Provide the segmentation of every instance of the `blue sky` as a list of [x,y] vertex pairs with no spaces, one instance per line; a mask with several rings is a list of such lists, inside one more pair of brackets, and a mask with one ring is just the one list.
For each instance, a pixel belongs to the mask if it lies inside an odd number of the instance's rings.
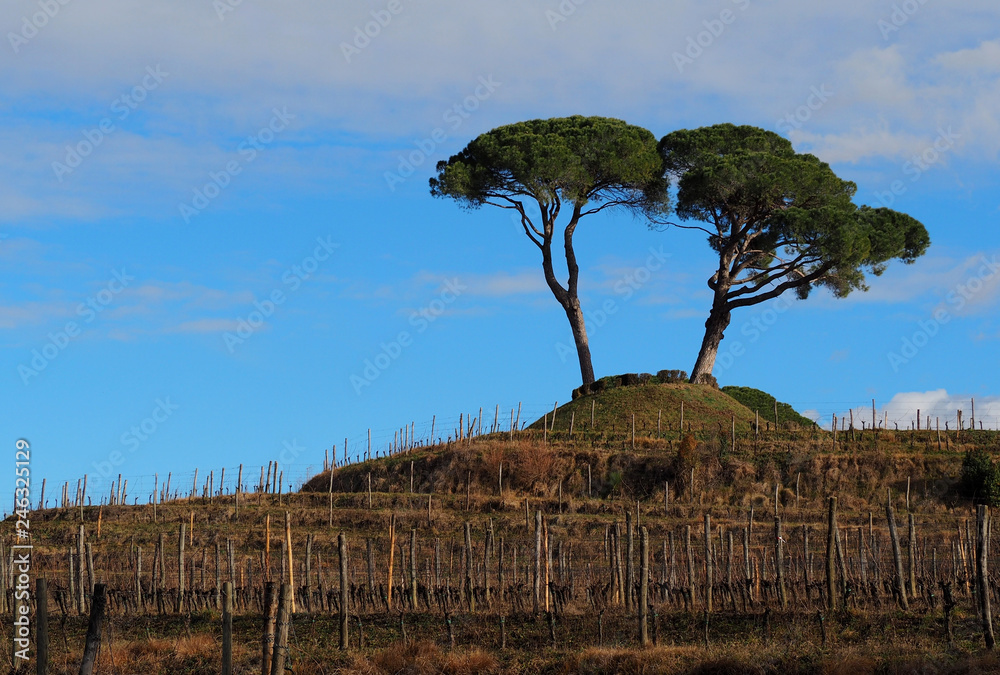
[[[381,449],[399,428],[414,422],[418,437],[451,432],[460,413],[516,409],[528,420],[568,397],[580,378],[566,319],[543,284],[537,251],[503,211],[466,212],[427,193],[433,166],[483,131],[519,120],[576,114],[618,117],[662,134],[727,121],[775,130],[858,184],[857,202],[904,210],[926,224],[933,246],[914,266],[894,265],[867,292],[840,301],[818,292],[805,302],[779,300],[735,313],[714,372],[721,383],[757,386],[822,420],[871,403],[906,427],[918,408],[944,418],[976,398],[976,416],[992,427],[1000,420],[1000,390],[988,377],[997,367],[1000,248],[997,155],[1000,148],[1000,10],[993,1],[796,3],[790,1],[643,2],[301,2],[9,0],[0,9],[0,344],[1,422],[9,448],[21,436],[32,442],[34,480],[49,479],[48,496],[85,473],[104,490],[120,471],[141,502],[152,492],[153,476],[173,472],[173,486],[190,486],[193,473],[245,465],[245,482],[256,481],[260,466],[280,456],[289,483],[320,470],[326,448],[357,455],[368,429]],[[595,368],[599,375],[693,367],[709,305],[710,252],[700,233],[654,230],[622,213],[585,220],[576,237]]]

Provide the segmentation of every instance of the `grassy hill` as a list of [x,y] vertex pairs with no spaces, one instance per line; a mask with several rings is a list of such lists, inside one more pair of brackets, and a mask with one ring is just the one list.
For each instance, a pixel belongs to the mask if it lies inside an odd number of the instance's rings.
[[[726,387],[721,390],[708,386],[678,382],[660,383],[655,376],[621,376],[602,378],[603,386],[595,393],[581,395],[556,409],[554,421],[551,412],[529,426],[541,431],[546,420],[551,431],[569,431],[571,421],[575,431],[603,430],[610,432],[630,431],[634,413],[636,434],[641,435],[655,434],[659,425],[660,433],[679,430],[681,410],[683,404],[685,430],[712,430],[722,433],[731,433],[734,417],[738,434],[751,432],[755,419],[755,411],[760,413],[760,429],[766,429],[773,421],[775,398],[765,392],[747,387]],[[816,427],[813,422],[797,413],[790,405],[778,402],[779,425],[794,425],[806,429]],[[633,384],[621,384],[625,378],[632,378]]]
[[748,408],[759,412],[764,419],[771,420],[777,405],[778,424],[793,424],[806,428],[816,426],[814,422],[798,413],[789,404],[776,401],[775,397],[761,390],[749,387],[735,386],[726,386],[721,389],[722,393],[738,401]]
[[[260,593],[263,579],[279,580],[289,556],[283,550],[287,514],[300,607],[291,624],[293,667],[298,675],[332,673],[516,673],[984,672],[998,664],[978,660],[981,640],[973,596],[958,581],[950,553],[970,513],[955,491],[964,451],[976,446],[997,453],[998,432],[937,433],[874,431],[830,435],[787,416],[779,428],[752,433],[753,409],[737,400],[774,405],[764,392],[648,382],[582,395],[557,410],[553,432],[532,428],[462,439],[343,467],[315,476],[295,495],[256,494],[234,495],[175,500],[162,505],[53,508],[31,513],[35,568],[50,579],[50,612],[61,617],[51,645],[58,672],[76,672],[88,618],[74,609],[68,589],[68,565],[81,524],[93,554],[95,581],[109,584],[114,600],[98,672],[190,673],[219,672],[219,615],[212,601],[217,567],[228,581],[230,544],[238,604],[235,620],[237,672],[260,672]],[[649,532],[660,648],[637,648],[635,615],[619,604],[604,607],[600,626],[594,599],[609,581],[609,534],[618,532],[617,556],[628,556],[626,515]],[[896,610],[888,583],[893,567],[884,509],[889,489],[902,533],[912,513],[920,547],[912,548],[925,571],[934,555],[940,579],[956,579],[955,649],[942,638],[941,609],[932,596],[913,597],[910,611]],[[710,516],[718,565],[743,589],[742,538],[753,508],[756,515],[750,542],[755,580],[761,582],[749,607],[720,590],[711,626],[711,651],[704,650],[704,622],[684,601],[687,554],[702,576],[705,516]],[[859,536],[878,563],[879,584],[856,588],[850,607],[819,622],[827,498],[836,495],[847,566],[857,583]],[[537,510],[551,538],[552,584],[572,592],[555,612],[532,611],[530,600]],[[353,599],[351,653],[336,649],[337,621],[328,593],[339,587],[337,533],[347,536]],[[794,603],[782,610],[771,593],[776,487]],[[178,536],[185,525],[187,584],[195,593],[195,608],[179,613],[172,609],[178,577]],[[480,608],[472,610],[460,599],[470,562]],[[415,572],[429,602],[409,605],[410,573]],[[816,559],[810,590],[803,575],[803,547]],[[392,555],[393,610],[382,603]],[[663,585],[675,556],[679,581],[665,591]],[[503,594],[498,593],[500,552],[506,564]],[[145,593],[144,605],[135,601],[136,570]],[[677,431],[681,401],[685,409],[685,434]],[[683,547],[685,535],[696,543],[690,555]],[[664,484],[669,482],[670,508],[664,507]],[[738,424],[735,447],[730,436],[734,415]],[[637,416],[634,444],[630,434],[632,413]],[[935,587],[921,570],[922,589]],[[494,585],[490,601],[483,579]]]

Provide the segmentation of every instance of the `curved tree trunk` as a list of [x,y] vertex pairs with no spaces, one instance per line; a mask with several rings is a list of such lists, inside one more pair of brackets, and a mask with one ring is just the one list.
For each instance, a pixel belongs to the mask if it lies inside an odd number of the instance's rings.
[[690,383],[699,383],[703,376],[711,376],[721,342],[724,336],[724,332],[731,320],[731,312],[724,306],[714,306],[705,324],[706,330],[698,356],[690,378]]
[[595,378],[583,313],[578,298],[570,298],[570,306],[565,310],[570,323],[578,355],[583,385],[594,383]]
[[577,293],[579,270],[572,241],[572,237],[579,218],[581,205],[576,204],[574,208],[574,214],[564,233],[564,244],[568,275],[567,286],[563,287],[556,278],[553,263],[551,246],[554,227],[554,217],[547,219],[545,225],[545,236],[542,242],[538,243],[543,259],[543,270],[546,282],[556,299],[564,309],[571,327],[581,369],[582,384],[587,385],[595,381],[589,344],[586,331],[584,318]]

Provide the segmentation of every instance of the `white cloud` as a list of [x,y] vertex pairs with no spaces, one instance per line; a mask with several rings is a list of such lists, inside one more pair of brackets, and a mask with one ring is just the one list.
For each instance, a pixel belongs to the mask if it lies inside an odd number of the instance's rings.
[[[956,429],[957,411],[962,411],[962,426],[967,429],[972,420],[972,409],[974,400],[976,428],[1000,429],[1000,396],[992,395],[980,396],[949,394],[945,388],[923,392],[902,392],[895,394],[886,404],[875,404],[876,424],[881,428],[896,429],[909,429],[916,426],[917,414],[919,410],[921,429],[934,428],[940,423],[940,429]],[[838,428],[849,426],[851,411],[856,428],[871,428],[873,410],[870,405],[860,405],[850,409],[838,410],[825,414],[815,410],[804,411],[804,415],[828,429],[832,421],[832,414],[837,414]]]
[[463,277],[463,283],[469,284],[469,295],[476,295],[494,297],[504,297],[530,294],[545,293],[549,291],[540,269],[526,270],[514,273],[500,272],[494,274]]
[[[901,428],[908,427],[912,421],[915,425],[917,411],[920,410],[922,427],[935,424],[940,418],[941,428],[944,429],[947,421],[950,429],[955,429],[956,411],[962,410],[963,425],[967,426],[971,421],[971,417],[974,397],[968,395],[951,395],[944,389],[930,391],[897,393],[881,410],[880,419],[887,413],[891,427],[897,421]],[[974,398],[977,429],[981,421],[984,428],[997,428],[1000,421],[1000,396],[985,396]]]
[[946,309],[953,315],[970,315],[994,312],[1000,296],[1000,252],[987,251],[973,254],[961,259],[945,256],[924,256],[912,265],[894,264],[880,277],[869,277],[868,282],[870,288],[868,292],[855,292],[845,299],[834,299],[827,295],[822,295],[820,301],[830,303],[836,306],[842,303],[866,303],[893,304],[923,300]]
[[979,75],[986,74],[1000,74],[1000,40],[984,41],[977,48],[965,49],[939,55],[934,61],[940,65],[966,76],[973,74]]
[[198,319],[200,320],[187,321],[180,324],[167,332],[184,333],[223,333],[229,331],[236,331],[239,326],[239,321],[234,319]]
[[[722,4],[737,16],[682,73],[673,62],[722,10],[695,2],[582,3],[553,30],[546,16],[559,2],[472,3],[448,0],[430,4],[404,0],[402,11],[347,62],[341,50],[385,3],[334,3],[309,0],[278,4],[242,3],[220,19],[210,2],[104,0],[100,3],[69,3],[16,54],[6,42],[0,50],[0,86],[17,107],[0,105],[6,131],[0,133],[0,213],[10,221],[58,216],[81,220],[138,212],[174,215],[176,204],[228,161],[243,138],[264,123],[271,107],[284,106],[297,117],[293,128],[238,182],[247,192],[259,185],[329,193],[331,184],[349,192],[360,185],[384,193],[383,172],[395,168],[399,152],[441,127],[450,135],[439,151],[446,154],[492,126],[520,119],[579,113],[617,116],[648,127],[658,136],[681,127],[729,120],[766,126],[806,101],[812,87],[828,82],[837,93],[793,139],[830,162],[902,157],[927,146],[942,123],[968,130],[970,142],[959,152],[990,157],[1000,149],[1000,127],[993,113],[1000,102],[995,66],[997,45],[987,28],[1000,20],[1000,8],[990,0],[962,0],[939,6],[926,5],[887,43],[875,23],[890,10],[859,0],[848,0],[835,6],[785,1]],[[51,165],[86,128],[108,115],[111,102],[141,82],[147,66],[159,66],[171,74],[62,185],[53,176]],[[502,85],[454,130],[443,119],[443,113],[464,100],[490,74]],[[11,0],[0,5],[0,26],[16,33],[24,17],[38,11],[37,0]],[[210,209],[231,207],[223,195]],[[955,76],[975,68],[976,80]]]

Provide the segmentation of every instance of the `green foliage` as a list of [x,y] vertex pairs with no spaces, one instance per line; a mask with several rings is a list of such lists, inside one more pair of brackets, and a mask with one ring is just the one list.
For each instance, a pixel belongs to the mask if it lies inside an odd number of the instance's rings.
[[963,496],[978,504],[986,504],[992,507],[1000,505],[1000,469],[986,450],[981,447],[977,447],[966,452],[962,465],[960,487]]
[[[733,386],[725,386],[721,391],[750,409],[759,412],[764,421],[773,421],[773,413],[776,400],[775,397],[761,390],[749,387]],[[814,426],[815,422],[803,416],[796,411],[787,403],[777,402],[779,424],[792,423],[808,428]]]
[[685,383],[688,381],[688,374],[682,370],[661,370],[657,372],[656,377],[657,381],[662,384]]
[[544,209],[555,207],[562,199],[581,207],[593,201],[625,208],[653,217],[666,211],[668,204],[668,185],[663,175],[663,164],[652,132],[616,119],[597,117],[572,116],[564,118],[537,119],[499,127],[477,137],[458,154],[437,164],[437,177],[429,179],[431,194],[436,197],[453,197],[469,209],[491,204],[512,208],[514,202],[531,199]]
[[883,208],[860,207],[851,202],[857,189],[854,183],[838,178],[828,165],[812,155],[796,153],[790,142],[777,134],[756,127],[722,124],[693,130],[676,131],[662,138],[659,147],[668,173],[677,183],[676,212],[681,219],[705,222],[710,244],[724,262],[725,276],[714,275],[710,283],[725,287],[727,309],[754,304],[793,289],[803,299],[814,286],[825,286],[840,298],[855,290],[865,290],[865,272],[878,276],[892,258],[911,263],[929,247],[929,237],[923,225],[908,215]]

